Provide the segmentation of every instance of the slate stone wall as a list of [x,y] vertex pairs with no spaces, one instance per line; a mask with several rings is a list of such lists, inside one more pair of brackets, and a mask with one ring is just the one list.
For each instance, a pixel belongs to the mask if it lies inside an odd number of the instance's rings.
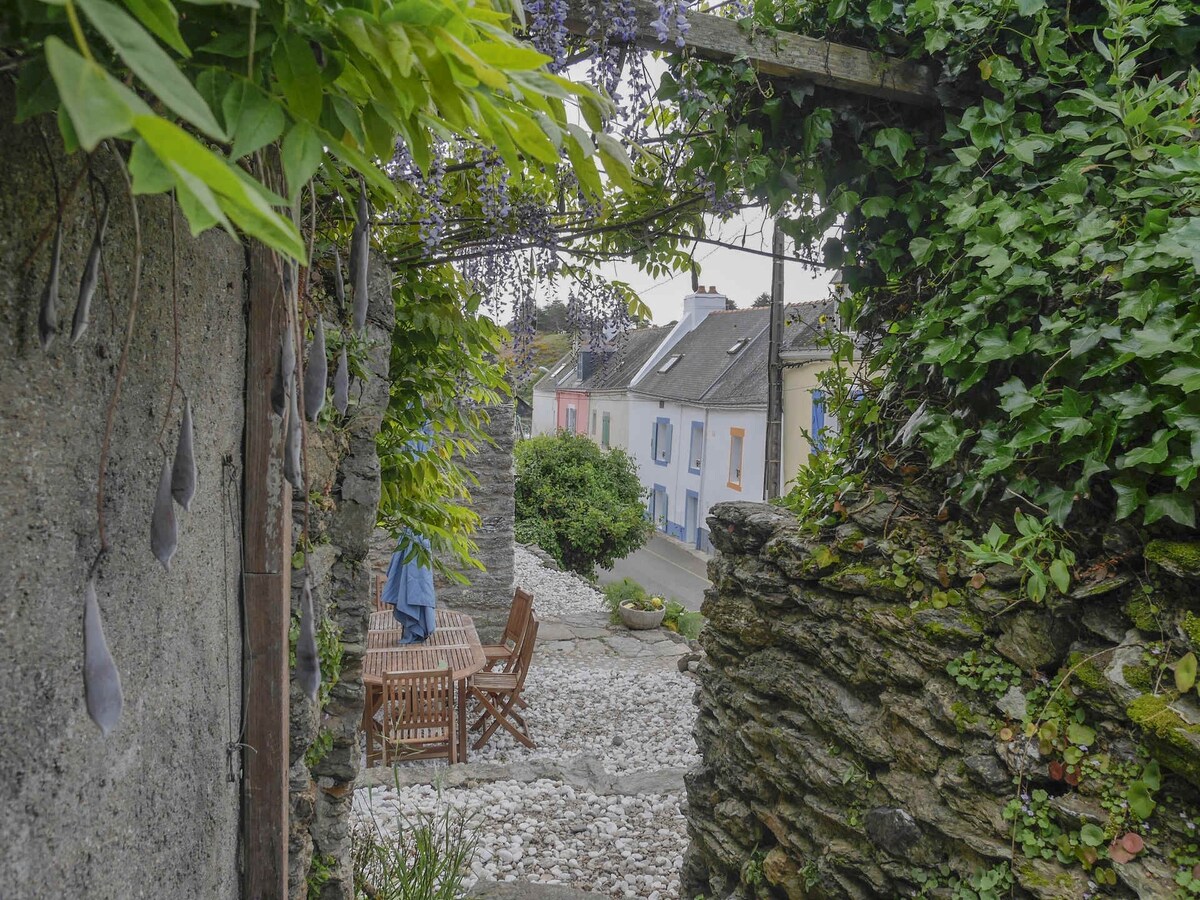
[[471,568],[460,570],[469,580],[468,584],[458,584],[441,577],[434,580],[439,602],[474,616],[478,627],[485,640],[498,634],[506,621],[514,590],[514,559],[515,473],[513,457],[514,439],[514,408],[511,402],[488,408],[489,421],[485,429],[491,443],[481,442],[477,454],[467,461],[467,467],[479,482],[471,490],[470,506],[480,517],[479,529],[471,536],[478,546],[477,557],[484,566],[484,571]]
[[[939,521],[936,505],[888,489],[845,500],[849,516],[835,532],[806,537],[790,512],[754,503],[725,503],[714,508],[708,522],[718,554],[710,567],[696,732],[704,763],[688,777],[690,845],[683,897],[785,897],[1010,896],[1043,898],[1172,897],[1192,877],[1200,818],[1200,707],[1194,687],[1182,696],[1164,663],[1200,649],[1200,544],[1155,542],[1143,548],[1131,533],[1112,532],[1081,556],[1069,597],[1052,593],[1043,603],[1019,602],[1020,571],[1000,565],[976,573],[964,559],[950,523]],[[1121,863],[1109,842],[1133,832],[1146,847]],[[1138,781],[1156,804],[1145,822],[1131,812]],[[1162,765],[1159,778],[1147,767],[1151,758]]]
[[375,263],[370,273],[367,333],[369,379],[351,382],[351,399],[356,400],[345,423],[306,426],[307,461],[312,501],[308,510],[309,544],[303,544],[304,496],[295,490],[293,520],[298,552],[293,579],[293,622],[298,622],[304,569],[311,575],[317,620],[326,623],[326,634],[341,636],[341,670],[323,709],[314,704],[294,682],[291,686],[289,896],[294,899],[349,900],[354,896],[350,852],[349,812],[361,758],[359,735],[364,699],[361,670],[374,586],[368,559],[380,495],[380,468],[375,440],[388,399],[388,376],[394,312],[388,269]]
[[[240,784],[229,780],[226,745],[235,740],[240,704],[239,550],[227,503],[239,514],[245,360],[243,248],[217,229],[194,239],[177,211],[178,344],[172,315],[170,203],[165,197],[141,197],[142,282],[127,371],[115,416],[105,505],[111,552],[98,572],[98,598],[108,642],[122,678],[125,703],[120,723],[106,739],[88,717],[84,702],[82,625],[84,584],[96,551],[96,481],[102,435],[129,312],[134,245],[129,198],[109,152],[97,151],[93,164],[112,201],[101,284],[93,302],[91,326],[74,347],[68,338],[83,265],[91,243],[95,219],[86,178],[64,212],[59,335],[47,352],[38,345],[38,308],[49,265],[49,242],[36,249],[39,236],[54,223],[55,199],[44,145],[33,122],[13,127],[12,90],[0,80],[0,350],[0,830],[0,896],[33,900],[71,897],[122,900],[148,892],[159,898],[233,898],[238,896],[237,843]],[[179,425],[179,391],[159,445],[178,348],[180,385],[192,401],[199,486],[189,513],[178,509],[180,544],[168,574],[150,553],[149,521],[165,450],[172,453]],[[56,149],[53,158],[64,193],[85,162],[82,155],[65,158]],[[54,121],[40,121],[52,147],[59,147]]]

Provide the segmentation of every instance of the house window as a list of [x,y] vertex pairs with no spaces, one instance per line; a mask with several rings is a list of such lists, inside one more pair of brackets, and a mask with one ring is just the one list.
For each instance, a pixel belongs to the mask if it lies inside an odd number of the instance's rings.
[[689,473],[700,474],[703,451],[704,425],[702,421],[693,421],[691,425],[689,455]]
[[824,394],[822,390],[813,390],[812,395],[812,410],[810,431],[812,443],[812,451],[821,452],[824,448],[825,411]]
[[673,426],[668,418],[658,417],[656,421],[652,435],[652,456],[655,463],[664,466],[670,464]]
[[657,370],[659,374],[665,374],[671,370],[681,359],[683,355],[671,355]]
[[669,503],[666,488],[658,484],[654,484],[651,499],[651,522],[658,529],[665,532],[668,527]]
[[571,433],[575,433],[577,424],[577,412],[576,407],[572,405],[568,405],[566,415],[566,430]]
[[606,412],[602,414],[601,427],[601,446],[607,450],[610,445],[610,414]]
[[592,435],[596,435],[597,425],[597,413],[593,410],[591,417],[591,428],[590,430]]
[[740,491],[742,484],[742,471],[745,430],[741,428],[730,428],[730,452],[727,487]]

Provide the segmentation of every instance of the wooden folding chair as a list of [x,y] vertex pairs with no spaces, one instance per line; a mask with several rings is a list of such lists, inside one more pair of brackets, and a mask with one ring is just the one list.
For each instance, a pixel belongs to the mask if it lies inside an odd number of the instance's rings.
[[509,670],[516,655],[519,643],[528,625],[529,618],[532,613],[533,595],[517,587],[510,609],[510,613],[501,639],[500,644],[482,645],[487,661],[486,668],[490,670],[498,663],[505,663],[503,671]]
[[[446,758],[452,764],[458,761],[456,713],[454,686],[449,668],[441,668],[422,672],[384,673],[383,681],[382,721],[378,723],[378,735],[381,744],[383,765],[415,759]],[[368,764],[380,755],[374,752],[371,729],[367,731],[367,752]]]
[[483,728],[483,732],[477,741],[472,745],[473,749],[481,749],[500,726],[511,733],[518,742],[530,748],[537,747],[529,735],[528,727],[518,708],[535,647],[539,623],[535,615],[530,612],[528,625],[523,636],[514,662],[508,672],[479,672],[468,681],[470,696],[474,697],[483,707],[483,713],[469,730],[474,731]]
[[383,590],[387,580],[386,573],[375,572],[375,589],[374,594],[375,610],[380,610],[391,609],[390,605],[385,604],[382,599]]

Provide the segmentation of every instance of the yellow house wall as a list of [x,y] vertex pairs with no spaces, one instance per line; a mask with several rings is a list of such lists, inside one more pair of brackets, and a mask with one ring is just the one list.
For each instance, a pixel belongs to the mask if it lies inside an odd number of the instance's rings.
[[819,387],[818,374],[830,365],[829,361],[821,360],[784,368],[783,389],[782,482],[784,493],[788,488],[800,466],[807,461],[810,451],[810,445],[803,432],[811,428],[812,412],[812,391]]

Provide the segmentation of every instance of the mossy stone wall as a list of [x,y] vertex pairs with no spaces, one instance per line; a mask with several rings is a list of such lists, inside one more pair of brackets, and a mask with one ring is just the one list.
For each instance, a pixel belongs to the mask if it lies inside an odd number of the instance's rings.
[[1139,546],[1125,537],[1107,539],[1097,559],[1080,561],[1068,596],[1053,591],[1042,604],[1021,599],[1021,569],[998,565],[976,572],[962,553],[961,529],[920,499],[887,488],[846,499],[843,525],[820,536],[807,535],[789,512],[760,504],[731,503],[715,506],[708,521],[718,554],[710,566],[696,731],[704,763],[688,777],[690,847],[683,896],[728,897],[1171,897],[1200,886],[1200,837],[1200,709],[1195,688],[1180,695],[1169,664],[1197,649],[1198,545],[1188,542]]

